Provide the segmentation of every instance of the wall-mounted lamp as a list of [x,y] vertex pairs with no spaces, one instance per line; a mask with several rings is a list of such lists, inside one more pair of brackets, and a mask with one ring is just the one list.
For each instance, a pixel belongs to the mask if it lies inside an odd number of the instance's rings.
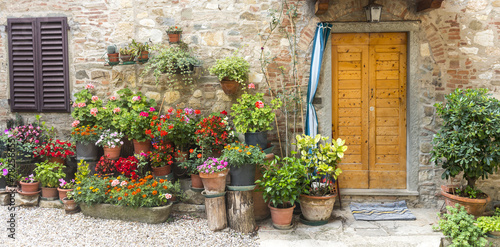
[[370,22],[379,22],[381,18],[381,14],[383,5],[377,4],[376,5],[375,0],[370,0],[369,4],[365,6],[364,7],[366,13],[367,21]]

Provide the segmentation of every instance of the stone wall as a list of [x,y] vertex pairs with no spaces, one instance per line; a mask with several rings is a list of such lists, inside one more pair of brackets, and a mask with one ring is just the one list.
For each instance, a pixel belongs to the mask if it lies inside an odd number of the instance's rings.
[[[270,0],[211,0],[207,1],[183,0],[65,0],[23,0],[18,1],[0,1],[0,123],[13,115],[9,111],[7,34],[4,28],[9,17],[22,17],[67,16],[70,27],[69,44],[71,94],[77,92],[88,82],[95,84],[101,97],[115,95],[117,91],[125,86],[142,92],[160,103],[164,101],[164,107],[173,106],[199,108],[207,114],[213,111],[228,110],[236,97],[225,96],[216,78],[205,71],[216,59],[224,57],[239,48],[241,53],[251,64],[250,82],[255,83],[260,91],[266,92],[268,87],[260,68],[259,60],[262,44],[261,35],[265,35],[269,24],[268,10],[278,7],[279,2]],[[444,95],[457,88],[476,87],[488,87],[496,96],[500,96],[500,1],[474,0],[446,0],[440,9],[417,14],[414,0],[377,0],[384,5],[382,21],[400,21],[415,20],[420,21],[420,29],[417,33],[418,47],[417,64],[409,64],[416,72],[417,102],[415,108],[421,123],[417,128],[419,148],[417,160],[412,166],[418,166],[418,186],[420,204],[430,206],[436,206],[439,186],[445,182],[440,179],[441,171],[429,162],[432,136],[439,127],[433,104],[444,100]],[[182,39],[204,63],[202,70],[196,71],[200,77],[195,86],[178,89],[166,88],[163,84],[156,85],[152,76],[140,77],[144,65],[106,66],[104,59],[105,50],[108,45],[116,44],[119,48],[134,39],[141,42],[169,43],[164,29],[172,25],[183,27]],[[296,20],[298,46],[299,80],[302,85],[307,85],[312,41],[317,21],[364,21],[363,6],[367,4],[368,0],[331,0],[328,12],[318,17],[313,15],[314,1],[295,0],[299,14]],[[280,33],[268,42],[265,49],[276,56],[277,65],[288,67],[291,60],[288,42]],[[48,124],[56,126],[60,134],[68,135],[71,121],[67,114],[41,114]],[[498,183],[500,179],[497,174],[480,186],[496,200],[500,200]],[[331,107],[331,99],[323,97],[321,90],[317,93],[320,99],[316,105],[318,109]],[[288,81],[280,77],[278,70],[270,70],[271,86]],[[324,68],[323,76],[328,75],[328,68]],[[32,119],[34,114],[22,114]],[[320,85],[320,89],[328,89],[325,85]],[[322,118],[332,117],[323,114]]]

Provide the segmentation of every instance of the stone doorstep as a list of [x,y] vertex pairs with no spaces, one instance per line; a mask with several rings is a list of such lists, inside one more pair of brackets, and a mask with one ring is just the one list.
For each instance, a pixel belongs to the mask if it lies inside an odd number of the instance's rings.
[[44,208],[53,208],[64,209],[64,205],[58,200],[40,200],[39,203],[39,207]]

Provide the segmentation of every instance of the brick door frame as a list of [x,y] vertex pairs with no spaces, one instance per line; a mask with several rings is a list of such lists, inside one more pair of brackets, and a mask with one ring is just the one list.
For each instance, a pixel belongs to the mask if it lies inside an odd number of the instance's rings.
[[[388,32],[405,32],[408,34],[407,53],[407,189],[400,190],[396,189],[391,190],[357,189],[343,189],[343,195],[387,195],[418,196],[419,156],[419,149],[421,126],[423,111],[422,105],[419,102],[419,95],[421,95],[421,85],[418,84],[417,64],[420,48],[419,43],[418,32],[420,28],[420,21],[394,21],[392,22],[373,23],[361,22],[332,22],[332,33],[359,33]],[[331,40],[327,41],[323,57],[322,69],[316,98],[322,99],[315,102],[318,118],[318,133],[332,138],[332,118],[331,114],[332,110],[332,79],[331,70],[332,66],[331,49]]]

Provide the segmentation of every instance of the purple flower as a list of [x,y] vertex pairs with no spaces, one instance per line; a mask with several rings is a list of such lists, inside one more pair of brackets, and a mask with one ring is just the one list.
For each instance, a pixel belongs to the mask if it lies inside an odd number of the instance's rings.
[[3,176],[5,176],[9,173],[7,169],[3,169]]

